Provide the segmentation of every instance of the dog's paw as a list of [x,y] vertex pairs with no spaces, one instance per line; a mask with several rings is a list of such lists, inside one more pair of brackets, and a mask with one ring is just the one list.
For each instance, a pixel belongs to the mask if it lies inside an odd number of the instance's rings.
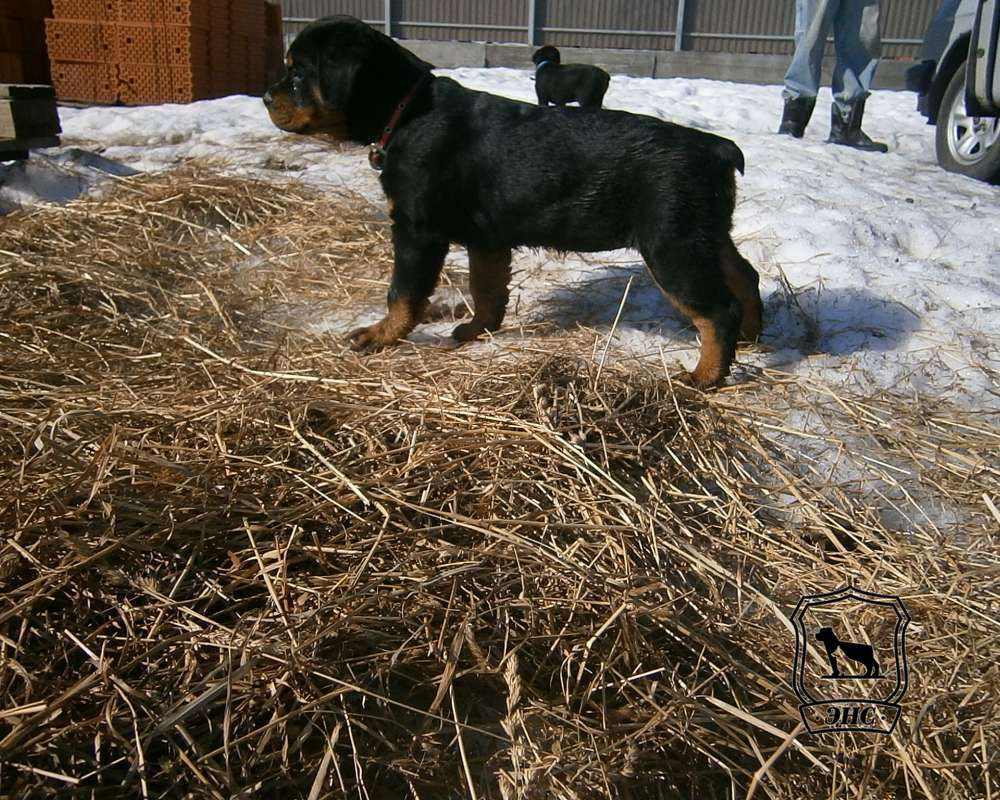
[[377,352],[395,343],[395,340],[387,336],[384,329],[384,325],[380,322],[373,325],[359,328],[350,332],[345,338],[352,350],[362,352]]
[[482,334],[486,332],[486,327],[473,319],[472,321],[458,325],[453,330],[451,336],[457,341],[463,343],[475,340]]
[[697,370],[689,371],[681,369],[671,374],[670,378],[673,383],[686,390],[694,389],[702,392],[711,390],[719,387],[722,383],[723,379],[712,376],[699,375]]
[[745,345],[752,345],[759,342],[761,335],[761,329],[759,325],[749,324],[744,322],[740,330],[738,338],[738,343]]

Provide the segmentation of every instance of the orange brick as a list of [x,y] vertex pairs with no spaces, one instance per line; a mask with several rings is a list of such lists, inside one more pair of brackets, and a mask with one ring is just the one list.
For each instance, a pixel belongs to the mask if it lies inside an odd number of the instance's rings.
[[161,57],[165,63],[175,66],[182,66],[194,64],[208,66],[210,62],[210,32],[206,30],[184,26],[170,25],[163,25],[160,31],[162,38]]
[[56,19],[84,20],[115,20],[115,0],[53,0],[53,12]]
[[127,105],[157,104],[169,101],[171,96],[169,68],[163,65],[151,64],[123,64],[118,65],[118,92],[120,100]]
[[210,0],[163,0],[163,8],[161,21],[167,24],[194,27],[206,30],[210,29],[214,2]]
[[157,25],[150,23],[129,23],[119,22],[112,24],[114,44],[115,59],[118,63],[141,64],[155,64],[160,60],[157,45]]
[[58,99],[86,102],[112,103],[117,99],[116,90],[117,80],[114,73],[114,67],[106,64],[52,61],[52,80]]
[[214,80],[207,70],[193,70],[177,67],[171,67],[171,102],[186,103],[218,96],[214,88]]
[[113,38],[108,24],[89,20],[68,20],[48,19],[46,23],[46,39],[48,52],[50,59],[60,61],[72,61],[93,63],[114,61]]

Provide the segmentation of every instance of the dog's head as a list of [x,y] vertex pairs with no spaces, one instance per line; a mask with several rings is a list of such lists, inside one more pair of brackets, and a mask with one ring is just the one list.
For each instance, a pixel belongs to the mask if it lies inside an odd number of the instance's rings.
[[561,59],[558,49],[552,46],[543,46],[534,53],[532,57],[532,62],[537,66],[543,62],[547,62],[555,64],[559,64]]
[[816,639],[825,643],[830,642],[836,639],[833,629],[829,627],[823,627],[818,630],[816,634]]
[[353,17],[336,16],[313,21],[292,42],[285,59],[287,73],[264,94],[263,101],[274,124],[285,131],[306,134],[327,134],[337,139],[369,143],[387,120],[394,106],[416,81],[432,67],[398,45],[394,41]]

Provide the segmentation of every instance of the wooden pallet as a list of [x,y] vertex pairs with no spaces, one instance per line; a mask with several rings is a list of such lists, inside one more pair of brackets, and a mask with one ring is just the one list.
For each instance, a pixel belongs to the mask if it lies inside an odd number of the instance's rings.
[[34,85],[0,84],[0,160],[15,160],[27,158],[30,150],[35,148],[58,146],[60,142],[58,135],[61,131],[53,88],[49,86]]

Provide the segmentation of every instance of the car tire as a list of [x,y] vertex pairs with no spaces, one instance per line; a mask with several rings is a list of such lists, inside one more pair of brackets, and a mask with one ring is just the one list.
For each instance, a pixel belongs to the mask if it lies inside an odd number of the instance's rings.
[[939,164],[947,170],[992,183],[1000,183],[1000,118],[990,117],[972,118],[966,113],[965,102],[966,67],[964,62],[953,75],[943,95],[936,122],[936,151]]

